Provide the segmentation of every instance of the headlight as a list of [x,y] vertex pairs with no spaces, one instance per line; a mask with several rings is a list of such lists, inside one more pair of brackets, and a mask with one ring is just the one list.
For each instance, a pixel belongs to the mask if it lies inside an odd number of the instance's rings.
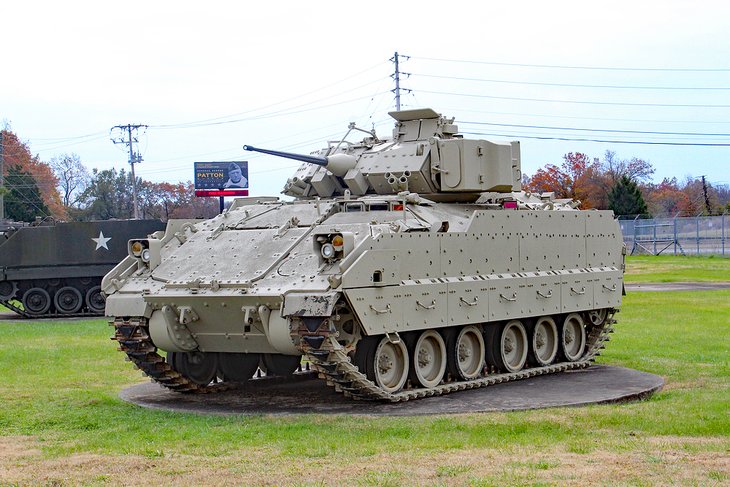
[[332,240],[332,246],[333,244],[335,250],[337,251],[341,251],[343,250],[344,240],[342,236],[340,235],[335,235]]
[[335,248],[332,243],[326,243],[321,246],[321,247],[320,251],[322,256],[326,259],[330,259],[334,258],[336,252]]
[[130,248],[132,253],[134,257],[140,257],[144,248],[142,242],[138,241],[134,241],[133,243],[132,241]]
[[129,256],[136,258],[140,270],[143,266],[153,271],[161,262],[161,258],[162,240],[155,238],[149,238],[145,239],[137,239],[129,240],[127,246]]
[[354,246],[354,235],[350,232],[341,232],[333,229],[330,233],[324,233],[314,236],[313,251],[318,252],[325,263],[331,264],[336,261],[340,260],[347,256],[349,252],[353,250]]

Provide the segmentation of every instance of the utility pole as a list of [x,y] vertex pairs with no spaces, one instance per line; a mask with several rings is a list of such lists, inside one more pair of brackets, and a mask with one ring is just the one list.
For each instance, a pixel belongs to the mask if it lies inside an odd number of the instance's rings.
[[[2,131],[0,129],[0,191],[4,185],[4,178],[3,174],[4,166],[4,144]],[[0,221],[4,221],[4,196],[1,190],[0,193]]]
[[708,190],[706,182],[706,177],[704,174],[702,177],[701,175],[705,205],[707,212],[708,215],[711,215],[711,207],[708,194]]
[[[138,143],[137,137],[132,134],[141,128],[147,129],[148,125],[138,124],[128,124],[126,125],[119,125],[112,127],[111,131],[118,129],[121,133],[120,137],[112,137],[111,139],[114,144],[119,144],[119,143],[127,145],[129,149],[129,162],[131,166],[131,172],[133,191],[133,197],[134,219],[140,219],[139,214],[137,192],[135,171],[134,164],[142,162],[142,158],[138,151],[135,153],[133,144]],[[126,139],[125,136],[125,130],[126,132]]]
[[402,57],[407,60],[410,58],[409,56],[401,55],[396,51],[390,61],[394,63],[395,68],[394,72],[391,76],[395,81],[395,88],[391,92],[395,93],[396,105],[396,111],[400,111],[401,107],[400,98],[400,90],[411,92],[411,89],[404,89],[400,87],[400,76],[404,75],[409,78],[410,73],[404,73],[400,72],[400,67],[399,58]]

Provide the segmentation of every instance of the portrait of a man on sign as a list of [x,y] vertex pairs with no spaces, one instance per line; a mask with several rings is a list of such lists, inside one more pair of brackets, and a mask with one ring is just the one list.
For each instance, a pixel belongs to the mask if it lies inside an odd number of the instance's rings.
[[247,179],[243,174],[242,168],[236,162],[231,162],[228,167],[228,179],[224,184],[223,188],[248,188],[248,183]]

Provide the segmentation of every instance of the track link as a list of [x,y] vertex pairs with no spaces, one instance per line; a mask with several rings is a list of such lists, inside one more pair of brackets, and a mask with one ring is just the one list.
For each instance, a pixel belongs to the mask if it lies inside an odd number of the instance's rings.
[[237,384],[224,382],[202,385],[193,382],[175,370],[158,351],[157,347],[153,344],[149,335],[148,324],[146,318],[133,318],[126,319],[118,318],[109,323],[114,327],[114,335],[110,338],[119,342],[119,350],[125,352],[129,360],[139,369],[154,381],[165,387],[178,392],[193,393],[204,393],[219,392],[233,388]]
[[[444,383],[432,388],[413,388],[394,393],[387,393],[369,379],[353,364],[345,349],[332,337],[327,338],[319,349],[315,350],[303,344],[302,350],[320,377],[336,390],[354,399],[399,402],[447,394],[453,392],[484,387],[504,382],[589,367],[600,353],[613,330],[614,319],[612,311],[602,324],[593,327],[587,337],[587,351],[580,361],[559,363],[544,367],[531,368],[512,373],[499,373],[468,381],[457,381]],[[149,335],[148,323],[145,318],[134,317],[126,319],[118,318],[109,323],[114,327],[114,334],[111,338],[119,343],[119,350],[125,352],[129,360],[152,380],[169,389],[183,393],[217,393],[240,387],[241,383],[225,382],[216,382],[206,385],[197,384],[176,371],[158,352]]]
[[41,314],[30,314],[15,304],[11,301],[0,301],[0,304],[24,318],[33,319],[60,318],[87,317],[98,317],[103,316],[103,313],[95,313],[88,311],[73,313],[65,313],[52,312]]
[[[148,322],[146,318],[134,317],[126,319],[118,318],[108,324],[114,327],[114,334],[111,338],[119,343],[119,350],[125,352],[128,359],[139,369],[153,381],[176,392],[201,394],[216,393],[239,388],[247,383],[219,381],[203,385],[194,382],[178,372],[158,352],[149,335]],[[248,382],[278,383],[305,379],[316,378],[316,374],[308,369],[296,373],[292,376],[287,378],[275,376],[256,376]]]
[[611,311],[602,324],[593,327],[586,338],[586,352],[581,360],[574,362],[563,362],[547,366],[526,369],[513,373],[499,373],[468,381],[456,381],[441,384],[433,388],[418,388],[408,389],[395,393],[389,393],[383,390],[358,369],[351,361],[343,346],[338,343],[334,337],[328,337],[319,349],[315,350],[304,344],[303,351],[319,373],[335,390],[355,399],[400,402],[427,397],[444,395],[453,392],[484,387],[500,383],[589,367],[605,346],[616,322],[613,318],[615,311]]

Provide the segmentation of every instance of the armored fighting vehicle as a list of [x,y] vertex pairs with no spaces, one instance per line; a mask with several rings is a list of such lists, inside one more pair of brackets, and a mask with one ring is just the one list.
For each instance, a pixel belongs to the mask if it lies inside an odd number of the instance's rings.
[[401,401],[588,366],[606,342],[623,292],[624,249],[619,227],[610,211],[580,211],[577,202],[521,191],[520,148],[518,142],[502,143],[461,138],[454,122],[427,108],[389,113],[396,120],[392,138],[379,139],[373,131],[358,143],[343,138],[308,156],[249,147],[245,149],[304,162],[282,191],[294,201],[265,198],[237,198],[224,214],[199,224],[173,225],[155,238],[131,240],[128,258],[103,279],[102,290],[108,295],[106,307],[119,346],[139,369],[164,386],[182,392],[209,392],[249,379],[259,366],[274,374],[292,374],[302,361],[338,390],[354,398]]
[[23,317],[35,317],[104,315],[105,300],[100,287],[102,277],[127,256],[127,241],[134,237],[143,237],[166,227],[160,220],[112,220],[105,221],[57,223],[52,221],[30,226],[8,225],[0,231],[0,303]]

